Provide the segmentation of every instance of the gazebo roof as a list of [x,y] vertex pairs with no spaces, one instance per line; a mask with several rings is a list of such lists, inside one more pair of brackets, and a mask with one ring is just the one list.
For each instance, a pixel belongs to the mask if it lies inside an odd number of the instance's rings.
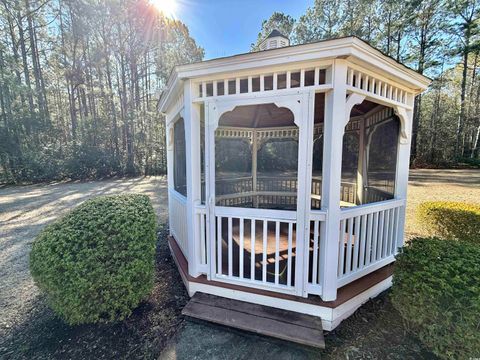
[[378,50],[359,38],[350,36],[342,38],[324,40],[306,44],[289,46],[263,51],[253,52],[208,60],[195,63],[176,66],[171,73],[166,87],[159,100],[159,110],[165,112],[181,89],[184,80],[209,77],[232,73],[242,74],[253,69],[266,68],[279,68],[291,63],[341,58],[380,74],[386,78],[410,89],[414,94],[418,94],[426,90],[431,81],[428,77],[422,75]]

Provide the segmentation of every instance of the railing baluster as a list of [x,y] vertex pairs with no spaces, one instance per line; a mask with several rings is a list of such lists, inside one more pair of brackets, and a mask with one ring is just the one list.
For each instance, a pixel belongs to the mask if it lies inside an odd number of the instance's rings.
[[251,280],[255,280],[255,257],[256,253],[255,248],[256,232],[255,227],[256,220],[255,219],[251,219],[251,236],[250,234],[251,240],[251,265],[250,263],[251,268],[251,272],[250,276]]
[[206,255],[205,228],[205,217],[204,213],[199,213],[200,223],[200,237],[201,245],[200,243],[201,253],[201,264],[206,264]]
[[217,273],[221,275],[222,275],[222,218],[221,216],[217,216]]
[[338,272],[338,276],[342,276],[344,273],[344,257],[345,251],[344,240],[346,228],[346,220],[341,220],[340,226],[339,243],[339,255]]
[[361,217],[357,216],[354,221],[355,232],[354,243],[353,262],[352,271],[356,271],[358,266],[358,261],[360,246],[360,218]]
[[233,242],[232,223],[232,217],[228,217],[228,276],[232,277],[233,273]]
[[266,276],[267,274],[267,244],[268,226],[268,222],[267,220],[263,220],[263,241],[262,262],[262,281],[265,283],[267,280]]
[[244,219],[240,217],[239,222],[239,233],[240,241],[239,248],[240,246],[239,253],[239,277],[243,279],[244,275]]
[[400,209],[398,206],[396,209],[395,207],[395,215],[394,234],[392,244],[392,253],[395,254],[397,248],[398,236],[399,219]]
[[381,258],[382,256],[383,245],[384,235],[384,211],[380,211],[379,214],[379,228],[378,232],[379,238],[377,243],[378,247],[377,252],[377,256],[375,260],[377,260]]
[[314,223],[314,239],[313,250],[312,279],[312,283],[317,284],[318,284],[318,259],[319,239],[319,221],[315,220]]
[[280,258],[279,254],[280,242],[280,222],[276,220],[275,225],[275,284],[278,285],[279,283],[279,266]]
[[387,253],[386,255],[389,256],[392,254],[392,247],[394,232],[395,211],[396,210],[395,208],[388,210],[390,211],[389,222],[389,232],[388,237],[389,239]]
[[365,252],[369,250],[366,248],[367,224],[368,215],[366,214],[361,216],[361,225],[360,246],[360,251],[359,268],[363,268],[365,264]]
[[345,274],[349,274],[351,271],[352,250],[352,246],[353,228],[353,218],[349,218],[348,221],[348,236],[347,240],[346,259],[346,267]]
[[287,286],[291,287],[292,271],[292,247],[293,227],[293,223],[289,222],[288,227],[288,245],[287,272]]
[[379,219],[378,212],[375,212],[373,216],[373,230],[372,249],[371,262],[377,261],[376,260],[377,254],[377,250],[378,230],[378,223]]

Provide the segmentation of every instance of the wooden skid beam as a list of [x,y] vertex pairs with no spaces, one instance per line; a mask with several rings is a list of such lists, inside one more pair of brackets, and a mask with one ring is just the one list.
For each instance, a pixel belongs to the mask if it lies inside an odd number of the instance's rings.
[[245,302],[197,292],[191,299],[182,311],[183,315],[232,327],[305,345],[321,348],[325,347],[322,324],[321,318],[317,317]]

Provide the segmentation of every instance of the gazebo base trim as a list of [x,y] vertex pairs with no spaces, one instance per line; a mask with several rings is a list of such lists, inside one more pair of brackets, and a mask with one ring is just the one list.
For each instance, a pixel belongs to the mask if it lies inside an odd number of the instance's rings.
[[305,314],[320,317],[324,331],[332,331],[344,320],[354,313],[364,303],[391,287],[392,283],[393,264],[388,265],[338,289],[337,300],[326,302],[316,295],[311,295],[306,298],[263,290],[221,282],[208,280],[205,275],[194,278],[188,274],[188,262],[173,237],[169,235],[168,239],[169,247],[182,279],[190,297],[199,292],[242,301]]

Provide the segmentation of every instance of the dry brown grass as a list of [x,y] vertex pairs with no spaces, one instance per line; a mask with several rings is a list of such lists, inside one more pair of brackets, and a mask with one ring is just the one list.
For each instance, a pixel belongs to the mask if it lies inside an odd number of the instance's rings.
[[424,235],[417,224],[415,218],[417,206],[423,202],[430,201],[455,201],[473,203],[480,203],[480,170],[476,169],[468,170],[449,170],[427,169],[410,170],[410,178],[408,191],[408,195],[406,219],[406,232],[407,238]]

